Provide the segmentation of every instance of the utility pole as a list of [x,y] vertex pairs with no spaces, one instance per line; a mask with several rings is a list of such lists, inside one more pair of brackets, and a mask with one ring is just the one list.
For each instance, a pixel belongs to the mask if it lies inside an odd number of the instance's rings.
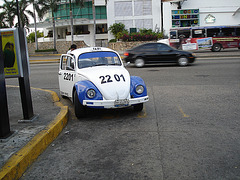
[[95,2],[96,1],[92,0],[92,8],[93,18],[94,26],[93,24],[94,28],[93,26],[94,32],[93,36],[94,40],[93,47],[97,46],[96,45],[96,21],[95,8]]

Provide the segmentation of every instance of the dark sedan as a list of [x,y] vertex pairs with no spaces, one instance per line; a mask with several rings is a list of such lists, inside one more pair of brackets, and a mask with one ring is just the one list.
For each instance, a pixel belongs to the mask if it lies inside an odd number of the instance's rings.
[[195,61],[195,56],[190,52],[177,50],[171,47],[166,44],[160,43],[147,43],[135,47],[131,49],[126,51],[124,54],[125,58],[123,59],[127,62],[134,63],[136,67],[142,67],[146,64],[165,63],[176,63],[180,66],[186,66]]

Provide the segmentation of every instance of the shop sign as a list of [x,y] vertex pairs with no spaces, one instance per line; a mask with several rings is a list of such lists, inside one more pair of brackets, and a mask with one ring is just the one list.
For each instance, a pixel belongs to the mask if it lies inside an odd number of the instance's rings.
[[208,14],[205,19],[205,23],[210,24],[211,23],[215,23],[216,19],[213,15],[209,14]]
[[4,71],[5,77],[22,77],[22,66],[20,54],[20,47],[18,39],[19,39],[18,32],[16,28],[9,28],[5,29],[0,29],[0,33],[2,40],[2,48],[4,63]]

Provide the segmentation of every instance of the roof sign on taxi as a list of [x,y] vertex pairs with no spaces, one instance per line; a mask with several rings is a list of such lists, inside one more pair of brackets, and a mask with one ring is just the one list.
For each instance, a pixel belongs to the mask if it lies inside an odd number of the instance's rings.
[[95,51],[101,51],[101,48],[99,47],[93,47],[92,50]]

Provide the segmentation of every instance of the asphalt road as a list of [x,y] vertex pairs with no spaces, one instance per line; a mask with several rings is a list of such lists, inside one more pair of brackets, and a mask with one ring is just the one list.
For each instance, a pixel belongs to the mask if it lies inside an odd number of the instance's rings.
[[[141,76],[147,85],[150,101],[146,103],[142,113],[134,113],[132,109],[105,111],[93,111],[87,118],[79,120],[73,115],[73,107],[69,99],[61,99],[65,105],[69,105],[71,114],[68,125],[60,135],[25,173],[21,179],[86,179],[117,179],[121,180],[136,179],[170,180],[175,179],[191,180],[196,179],[240,179],[240,124],[239,120],[240,114],[240,58],[218,58],[216,59],[201,59],[191,66],[187,67],[180,67],[173,65],[165,65],[149,66],[139,69],[131,66],[127,68],[131,75]],[[31,86],[55,90],[58,94],[58,64],[33,64],[31,68]],[[12,79],[7,83],[14,83]]]

